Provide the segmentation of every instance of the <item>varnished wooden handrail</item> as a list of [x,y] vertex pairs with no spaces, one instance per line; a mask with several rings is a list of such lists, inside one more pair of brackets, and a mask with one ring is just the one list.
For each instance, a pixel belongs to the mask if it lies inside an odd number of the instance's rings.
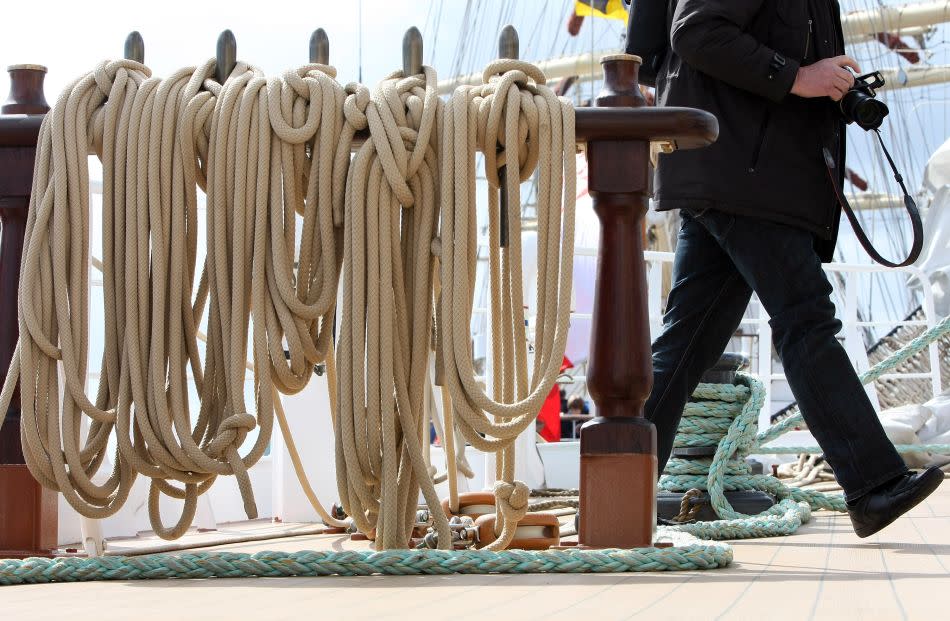
[[[687,108],[577,108],[576,113],[576,136],[578,144],[596,140],[636,140],[672,142],[677,149],[691,149],[708,145],[715,141],[718,135],[718,122],[712,114],[699,110]],[[9,115],[0,117],[0,146],[26,146],[35,145],[43,116],[37,115]],[[361,145],[369,134],[365,130],[356,134],[354,146]]]

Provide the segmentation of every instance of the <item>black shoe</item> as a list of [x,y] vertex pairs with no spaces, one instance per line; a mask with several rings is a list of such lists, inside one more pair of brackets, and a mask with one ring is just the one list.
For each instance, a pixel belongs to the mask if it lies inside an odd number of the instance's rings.
[[867,537],[883,529],[919,503],[936,490],[944,478],[944,474],[938,467],[932,467],[918,474],[908,473],[869,492],[852,503],[848,503],[848,510],[855,533],[861,538]]

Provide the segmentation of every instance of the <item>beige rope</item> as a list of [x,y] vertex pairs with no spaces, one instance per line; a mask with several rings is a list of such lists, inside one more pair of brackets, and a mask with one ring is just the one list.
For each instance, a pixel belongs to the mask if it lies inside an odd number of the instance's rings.
[[[327,362],[337,448],[337,475],[343,506],[364,533],[375,528],[380,548],[405,547],[415,521],[416,499],[422,491],[442,542],[452,542],[423,450],[428,423],[425,401],[433,304],[434,254],[441,255],[438,346],[447,442],[452,444],[455,428],[478,449],[502,452],[496,489],[499,537],[491,549],[505,548],[527,508],[527,487],[515,481],[512,442],[535,418],[560,366],[568,327],[574,199],[573,108],[546,88],[540,70],[513,60],[490,64],[483,86],[458,90],[442,113],[433,69],[416,76],[392,75],[373,94],[358,84],[339,89],[332,69],[314,64],[269,80],[254,68],[240,63],[223,86],[212,81],[213,60],[158,81],[136,62],[102,63],[66,90],[42,125],[21,280],[20,343],[0,399],[3,412],[22,375],[23,441],[29,467],[40,483],[63,492],[70,504],[85,517],[103,518],[120,509],[138,473],[152,478],[148,509],[154,530],[164,538],[177,538],[191,525],[198,498],[219,474],[235,474],[249,518],[257,515],[247,471],[261,456],[269,441],[275,412],[286,438],[290,438],[276,392],[294,393],[307,385],[314,363]],[[484,151],[489,186],[494,394],[490,399],[474,382],[469,331],[475,274],[474,151]],[[507,164],[510,204],[520,206],[519,185],[539,167],[539,275],[535,363],[529,378],[521,288],[520,213],[508,213],[509,246],[499,253],[498,169]],[[93,405],[84,393],[88,344],[88,144],[103,160],[103,271],[106,336],[99,393]],[[197,188],[207,192],[208,256],[197,289]],[[330,333],[341,262],[345,269],[337,377]],[[102,486],[91,483],[114,428],[118,441],[113,473]],[[157,509],[161,493],[185,500],[178,523],[166,528]],[[253,360],[255,395],[252,408],[243,396],[248,352]],[[202,405],[193,421],[186,389],[189,367]],[[209,335],[203,362],[197,338],[207,299]],[[349,165],[354,132],[367,128],[371,136]],[[464,459],[447,450],[453,500],[456,470],[465,468]],[[246,455],[238,451],[254,427],[259,436]],[[443,252],[434,231],[441,203]],[[302,467],[291,440],[287,445],[299,477]],[[82,416],[92,419],[86,439],[79,438]],[[304,491],[330,524],[311,489]],[[298,249],[297,216],[303,217]]]
[[[438,311],[445,385],[451,395],[455,423],[464,437],[479,450],[499,452],[497,494],[499,539],[490,548],[503,549],[514,535],[515,525],[527,506],[526,494],[522,504],[521,483],[514,484],[514,439],[534,422],[562,364],[569,321],[574,234],[575,162],[573,107],[545,86],[545,75],[535,67],[521,61],[499,60],[486,67],[483,86],[457,88],[445,108],[442,139],[441,299]],[[491,330],[493,354],[493,397],[489,397],[476,383],[469,341],[476,272],[475,151],[483,152],[489,187],[489,269],[491,288]],[[538,283],[534,365],[529,379],[522,294],[521,251],[520,183],[528,179],[538,167]],[[500,250],[499,167],[507,166],[508,220],[508,245]]]
[[[182,70],[165,80],[151,79],[146,68],[130,61],[104,63],[69,86],[46,117],[41,131],[21,276],[20,319],[21,341],[0,399],[4,412],[21,374],[22,436],[28,467],[41,484],[60,491],[81,515],[101,519],[120,509],[138,472],[152,478],[148,509],[154,531],[164,538],[178,538],[191,523],[198,498],[219,474],[235,474],[250,518],[257,514],[247,471],[261,456],[270,440],[277,390],[296,393],[306,385],[314,364],[327,358],[341,255],[333,216],[341,211],[347,162],[340,158],[344,95],[330,67],[310,65],[267,81],[258,71],[240,63],[224,86],[213,82],[214,61]],[[87,355],[89,237],[87,147],[91,145],[103,161],[103,286],[105,302],[105,346],[99,392],[94,406],[84,394]],[[197,190],[208,193],[208,254],[206,268],[192,302],[197,255]],[[256,397],[252,414],[243,399],[249,323],[252,316]],[[101,486],[91,483],[114,427],[118,441],[112,476]],[[185,500],[182,514],[174,526],[164,527],[157,506],[161,493]],[[202,370],[196,331],[209,296],[209,338]],[[189,365],[202,403],[196,422],[191,419],[186,389]],[[238,452],[249,431],[260,425],[254,446],[243,456]],[[87,439],[79,440],[82,414],[92,419]],[[295,253],[297,215],[304,217],[300,246]],[[60,399],[59,374],[66,388]]]
[[[274,412],[296,476],[306,497],[326,525],[339,528],[346,528],[351,524],[347,521],[339,520],[333,517],[316,495],[308,478],[287,420],[279,395],[274,387]],[[335,388],[332,384],[333,377],[328,370],[328,390],[331,402],[330,413],[332,422],[333,418]],[[101,272],[105,269],[101,260],[93,256],[91,260],[92,266]],[[332,347],[327,353],[327,364],[329,370],[333,368],[333,354]],[[199,330],[195,333],[199,341],[207,342],[207,336]],[[253,373],[254,367],[252,363],[246,361],[245,368]]]
[[363,533],[375,530],[377,549],[405,548],[412,533],[420,490],[426,500],[443,549],[451,546],[451,533],[434,488],[421,442],[428,430],[424,404],[433,303],[431,243],[435,235],[438,198],[438,133],[442,102],[436,97],[436,72],[427,66],[420,75],[406,76],[399,72],[382,81],[372,95],[361,85],[349,85],[345,109],[349,132],[369,128],[369,138],[355,155],[347,185],[344,246],[343,295],[339,341],[338,405],[336,436],[337,479],[342,505]]

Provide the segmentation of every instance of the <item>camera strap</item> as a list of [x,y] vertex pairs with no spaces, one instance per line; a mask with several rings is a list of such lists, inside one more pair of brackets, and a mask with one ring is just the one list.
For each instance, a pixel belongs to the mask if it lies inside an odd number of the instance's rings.
[[827,148],[824,149],[825,164],[838,201],[848,218],[859,242],[872,259],[878,263],[891,268],[911,265],[918,259],[923,247],[923,230],[921,218],[916,203],[908,192],[903,179],[884,143],[879,130],[875,128],[875,133],[887,160],[902,191],[904,206],[910,218],[914,237],[912,247],[908,256],[903,262],[895,263],[887,260],[876,250],[864,230],[836,180],[833,170],[835,162]]

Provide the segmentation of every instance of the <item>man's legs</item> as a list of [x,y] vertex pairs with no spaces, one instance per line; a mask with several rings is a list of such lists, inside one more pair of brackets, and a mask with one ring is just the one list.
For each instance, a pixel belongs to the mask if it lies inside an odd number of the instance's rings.
[[793,227],[758,219],[708,211],[697,219],[717,240],[748,284],[754,289],[771,317],[774,344],[782,361],[789,384],[810,430],[820,445],[849,501],[907,472],[905,464],[888,439],[847,355],[835,336],[841,327],[830,299],[832,290],[814,250],[812,234]]
[[645,416],[656,425],[658,444],[657,448],[659,472],[663,470],[671,452],[675,435],[685,405],[704,372],[716,363],[738,326],[751,295],[751,291],[726,253],[703,226],[684,210],[682,214],[683,222],[678,237],[672,277],[673,287],[669,295],[662,333],[653,344],[654,383],[652,393],[645,405]]

